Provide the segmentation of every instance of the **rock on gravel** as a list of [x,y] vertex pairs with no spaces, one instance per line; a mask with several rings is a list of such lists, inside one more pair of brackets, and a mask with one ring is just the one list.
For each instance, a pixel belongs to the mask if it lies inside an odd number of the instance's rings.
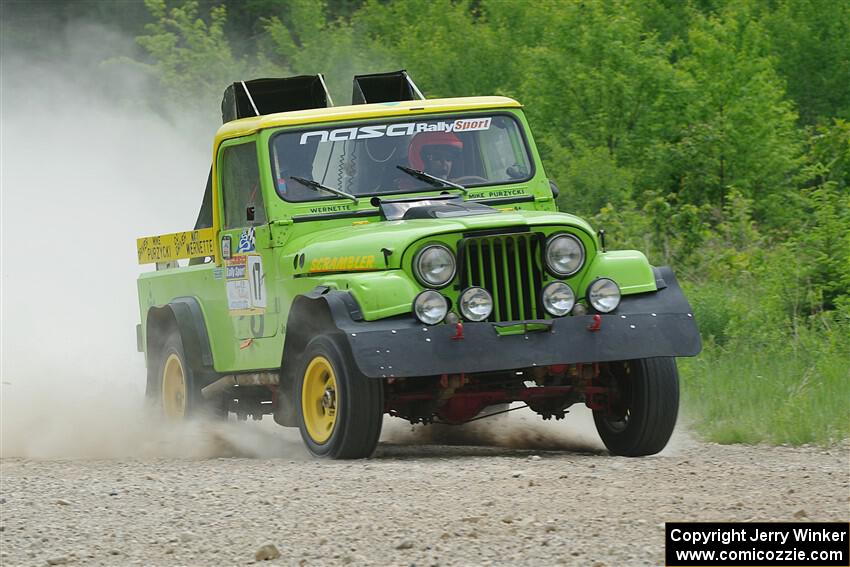
[[254,556],[256,561],[264,561],[273,560],[281,557],[281,554],[275,545],[271,544],[267,544],[262,546],[256,551]]

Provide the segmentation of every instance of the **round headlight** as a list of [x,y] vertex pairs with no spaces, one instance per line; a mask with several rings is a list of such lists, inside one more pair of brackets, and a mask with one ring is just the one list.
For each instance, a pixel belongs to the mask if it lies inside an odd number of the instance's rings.
[[456,265],[454,256],[450,250],[444,246],[440,245],[432,245],[424,248],[417,254],[414,260],[414,270],[415,274],[421,283],[430,287],[443,287],[451,281],[455,274]]
[[620,290],[618,286],[613,280],[606,278],[600,278],[591,283],[587,292],[587,297],[592,306],[598,311],[604,313],[608,313],[614,310],[619,304],[621,296]]
[[480,287],[471,287],[463,292],[459,300],[461,314],[468,320],[477,322],[486,320],[492,312],[493,308],[493,301],[489,292]]
[[425,324],[432,325],[439,323],[444,319],[448,311],[448,304],[445,298],[438,292],[431,290],[426,290],[417,295],[413,303],[413,311],[418,320]]
[[580,270],[584,262],[585,253],[583,245],[578,238],[572,235],[564,234],[559,234],[550,238],[546,246],[546,264],[550,271],[555,275],[562,277],[573,275]]
[[570,286],[562,282],[552,282],[543,289],[542,295],[543,305],[547,312],[554,316],[564,316],[570,312],[575,304],[575,296],[573,291]]

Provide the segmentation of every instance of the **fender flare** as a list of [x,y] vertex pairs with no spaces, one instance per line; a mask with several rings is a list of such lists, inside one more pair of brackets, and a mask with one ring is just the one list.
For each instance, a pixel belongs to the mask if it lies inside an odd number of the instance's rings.
[[347,357],[351,357],[348,341],[344,340],[344,330],[351,322],[363,320],[362,312],[356,300],[350,292],[333,290],[325,286],[318,286],[309,292],[295,297],[291,307],[286,325],[286,329],[278,390],[279,394],[274,419],[278,424],[291,427],[297,426],[297,412],[296,401],[298,397],[295,389],[296,375],[301,359],[300,355],[313,337],[323,334],[342,339],[340,345]]
[[162,307],[151,307],[147,314],[145,339],[147,366],[147,390],[149,396],[156,385],[157,375],[154,367],[155,353],[165,340],[168,328],[176,328],[181,335],[184,351],[189,363],[204,382],[215,375],[214,364],[209,337],[202,309],[198,300],[193,297],[178,297]]

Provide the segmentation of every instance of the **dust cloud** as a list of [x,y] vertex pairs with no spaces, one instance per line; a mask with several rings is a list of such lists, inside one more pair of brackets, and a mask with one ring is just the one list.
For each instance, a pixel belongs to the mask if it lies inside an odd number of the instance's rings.
[[82,23],[70,25],[41,52],[25,52],[4,41],[0,63],[0,208],[2,212],[2,271],[0,331],[0,456],[46,458],[284,456],[301,451],[294,440],[288,441],[264,425],[233,423],[164,425],[144,412],[144,356],[136,351],[135,326],[139,321],[135,279],[142,268],[136,265],[135,239],[140,236],[185,230],[193,226],[209,167],[212,135],[218,125],[209,121],[217,109],[199,109],[197,116],[152,106],[154,87],[139,66],[115,58],[133,51],[133,41],[109,29]]
[[[545,452],[564,452],[584,454],[607,454],[607,450],[596,431],[591,410],[580,403],[570,407],[565,419],[545,421],[529,409],[516,409],[504,414],[486,418],[459,426],[438,424],[413,426],[399,419],[385,418],[381,441],[393,445],[447,445],[501,448],[522,451]],[[678,424],[668,444],[656,457],[660,458],[678,455],[697,446],[698,442],[689,432],[688,417],[680,412]]]
[[386,421],[382,441],[395,444],[424,444],[469,445],[540,451],[565,451],[583,453],[604,453],[605,448],[595,431],[591,413],[583,406],[572,406],[564,420],[544,421],[529,409],[520,409],[458,426],[435,424],[426,426],[406,424],[400,420]]

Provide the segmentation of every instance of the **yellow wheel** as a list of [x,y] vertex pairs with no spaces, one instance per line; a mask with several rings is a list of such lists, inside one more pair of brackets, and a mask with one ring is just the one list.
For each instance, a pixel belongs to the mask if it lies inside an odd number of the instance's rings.
[[181,334],[175,329],[170,329],[162,343],[153,349],[150,354],[149,379],[148,390],[150,396],[165,419],[177,421],[198,417],[206,417],[227,419],[226,399],[204,400],[200,391],[201,386],[210,380],[187,358]]
[[302,385],[301,402],[304,424],[312,440],[318,444],[325,443],[332,435],[336,422],[338,402],[340,402],[335,373],[331,364],[325,356],[316,356],[310,361],[305,370]]
[[181,358],[175,353],[170,353],[163,366],[161,385],[162,384],[161,396],[163,412],[167,418],[177,420],[183,419],[186,415],[188,392],[186,376]]
[[383,412],[382,382],[363,376],[334,338],[323,334],[313,338],[302,352],[297,384],[293,390],[301,398],[296,407],[300,409],[299,424],[300,433],[308,450],[317,457],[340,459],[364,458],[372,454],[377,444],[381,428]]

